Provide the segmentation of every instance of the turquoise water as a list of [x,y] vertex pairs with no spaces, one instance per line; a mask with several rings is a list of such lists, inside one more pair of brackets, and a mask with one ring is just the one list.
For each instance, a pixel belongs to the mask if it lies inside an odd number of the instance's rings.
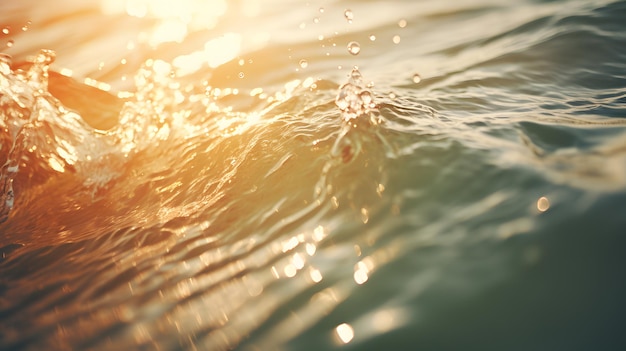
[[0,349],[13,350],[467,350],[620,350],[624,348],[626,209],[626,1],[334,1],[330,2],[190,1],[65,1],[46,4],[30,1],[0,4],[0,84],[2,191],[0,216]]

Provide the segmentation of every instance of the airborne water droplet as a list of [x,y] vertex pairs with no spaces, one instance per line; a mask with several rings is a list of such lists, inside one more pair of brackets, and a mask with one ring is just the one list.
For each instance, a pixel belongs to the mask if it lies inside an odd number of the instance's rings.
[[354,65],[353,69],[349,75],[349,77],[352,81],[354,83],[358,85],[360,85],[362,80],[362,75],[358,69],[358,67]]
[[347,47],[349,53],[350,53],[353,55],[358,55],[360,51],[360,46],[358,42],[353,41],[349,43]]
[[398,23],[398,26],[401,28],[405,28],[407,24],[407,21],[405,19],[401,19]]
[[8,27],[4,27],[2,30],[2,33],[6,35],[10,33],[10,27],[6,26]]
[[421,81],[421,76],[417,73],[415,73],[412,78],[413,82],[417,84],[418,83]]
[[344,12],[344,16],[348,22],[349,23],[351,24],[353,19],[353,13],[350,9],[346,9]]
[[324,13],[325,9],[322,7],[320,7],[319,10],[320,13]]
[[300,67],[304,69],[305,68],[309,65],[308,64],[307,60],[302,59],[302,60],[299,61],[299,63]]
[[395,35],[392,40],[393,40],[394,44],[396,44],[400,43],[400,42],[401,39],[399,35]]
[[376,36],[372,34],[372,35],[369,36],[369,38],[371,41],[375,41],[376,40]]
[[13,46],[14,44],[14,40],[9,40],[6,44],[7,47],[9,48]]
[[238,76],[240,77],[238,78],[244,78],[245,76],[246,75],[242,72],[239,72]]

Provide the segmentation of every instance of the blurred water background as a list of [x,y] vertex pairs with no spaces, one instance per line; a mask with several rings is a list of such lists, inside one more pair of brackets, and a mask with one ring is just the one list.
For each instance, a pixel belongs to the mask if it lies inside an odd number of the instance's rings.
[[0,201],[0,350],[623,350],[626,304],[626,2],[597,0],[348,1],[94,0],[24,1],[0,3]]

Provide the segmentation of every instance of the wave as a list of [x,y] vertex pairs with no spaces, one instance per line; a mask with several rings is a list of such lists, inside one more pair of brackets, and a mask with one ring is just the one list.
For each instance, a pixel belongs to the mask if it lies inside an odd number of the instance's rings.
[[[0,163],[2,167],[0,242],[0,346],[9,349],[71,348],[76,349],[225,349],[459,348],[460,340],[473,340],[485,348],[509,349],[521,339],[530,350],[551,345],[590,345],[590,340],[615,340],[603,333],[580,329],[579,320],[595,320],[607,331],[617,324],[611,312],[622,307],[623,285],[616,278],[623,244],[626,148],[624,133],[624,1],[561,1],[366,2],[336,1],[323,4],[260,6],[256,18],[246,2],[231,3],[198,28],[191,10],[182,39],[156,43],[152,33],[173,18],[148,7],[131,9],[86,2],[35,14],[27,31],[19,31],[35,3],[11,3],[9,39],[15,42],[0,59]],[[544,336],[555,323],[578,333]],[[561,311],[571,311],[583,319],[566,319]],[[358,42],[361,52],[347,51],[350,42]],[[64,38],[70,27],[86,31]],[[608,287],[600,300],[596,286]]]

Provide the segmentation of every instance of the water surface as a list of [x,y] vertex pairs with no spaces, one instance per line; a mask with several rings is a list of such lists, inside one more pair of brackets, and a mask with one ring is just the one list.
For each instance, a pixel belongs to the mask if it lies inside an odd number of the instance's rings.
[[624,348],[626,209],[626,1],[307,1],[176,1],[63,1],[48,4],[31,0],[0,4],[0,165],[0,348],[10,350],[340,350],[422,349],[433,350],[616,350]]

